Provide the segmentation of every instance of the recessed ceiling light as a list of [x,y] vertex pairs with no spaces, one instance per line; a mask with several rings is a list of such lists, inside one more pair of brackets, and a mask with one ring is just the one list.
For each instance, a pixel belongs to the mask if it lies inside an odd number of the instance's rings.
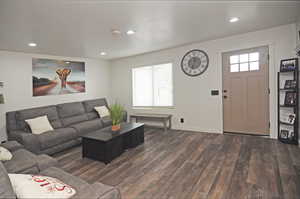
[[233,17],[231,18],[230,18],[229,22],[233,23],[239,21],[239,18],[237,17]]
[[107,55],[107,53],[105,52],[101,52],[100,55],[103,56]]
[[70,64],[70,62],[68,61],[64,62],[67,64]]
[[111,29],[111,33],[114,35],[120,35],[121,33],[121,31],[117,29],[113,29],[112,31]]
[[136,33],[134,30],[129,30],[125,33],[128,35],[132,35]]
[[38,45],[35,43],[28,43],[28,46],[32,47],[36,47]]

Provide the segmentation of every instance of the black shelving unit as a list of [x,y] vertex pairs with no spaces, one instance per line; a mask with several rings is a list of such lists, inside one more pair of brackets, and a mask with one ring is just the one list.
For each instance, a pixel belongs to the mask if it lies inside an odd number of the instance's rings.
[[[299,63],[298,58],[289,59],[281,60],[280,72],[278,72],[278,128],[278,138],[281,142],[289,144],[293,144],[298,145],[299,132],[299,67]],[[286,122],[282,121],[281,111],[285,111],[285,113],[291,113],[295,114],[295,120],[293,124]],[[287,104],[285,99],[286,97],[286,93],[295,93],[296,98],[294,104]],[[296,84],[295,88],[284,88],[284,83],[287,78],[290,80],[295,80]],[[295,62],[295,67],[282,67],[284,63],[291,63],[288,61]]]

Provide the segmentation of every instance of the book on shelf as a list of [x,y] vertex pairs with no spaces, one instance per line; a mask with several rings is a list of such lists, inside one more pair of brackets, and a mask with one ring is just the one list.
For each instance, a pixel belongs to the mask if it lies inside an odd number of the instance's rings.
[[296,115],[295,113],[294,115],[294,113],[287,110],[280,110],[280,119],[279,117],[280,122],[282,122],[288,124],[293,124],[295,123]]
[[280,69],[281,72],[292,71],[294,71],[298,69],[298,60],[297,58],[293,58],[291,59],[281,60]]
[[296,80],[285,80],[284,90],[285,89],[295,89],[296,87],[296,82],[297,84]]

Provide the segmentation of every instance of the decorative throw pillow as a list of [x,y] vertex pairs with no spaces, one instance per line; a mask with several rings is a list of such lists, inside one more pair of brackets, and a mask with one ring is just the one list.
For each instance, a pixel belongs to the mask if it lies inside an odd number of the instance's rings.
[[55,178],[44,176],[38,176],[23,174],[8,174],[13,187],[14,191],[17,196],[17,198],[24,199],[29,199],[36,198],[34,199],[43,198],[52,198],[58,199],[69,198],[73,196],[76,192],[76,190],[70,186],[66,184]]
[[6,161],[11,160],[13,155],[12,155],[10,151],[9,151],[5,148],[0,146],[0,161]]
[[101,106],[97,107],[94,107],[94,108],[98,113],[100,117],[105,117],[110,116],[110,113],[107,107],[105,106]]
[[33,134],[41,134],[45,132],[54,130],[49,121],[47,116],[46,115],[44,116],[38,117],[31,119],[25,120],[28,125],[29,125],[31,130]]

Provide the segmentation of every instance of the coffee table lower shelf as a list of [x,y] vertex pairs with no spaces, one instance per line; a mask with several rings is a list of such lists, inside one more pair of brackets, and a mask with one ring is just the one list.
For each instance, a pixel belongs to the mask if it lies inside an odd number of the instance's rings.
[[115,158],[120,156],[124,151],[128,149],[133,148],[143,143],[144,143],[144,124],[140,123],[125,123],[121,125],[121,130],[118,132],[111,132],[110,127],[95,131],[83,136],[82,137],[82,154],[83,158],[88,158],[104,162],[106,164],[110,163]]

